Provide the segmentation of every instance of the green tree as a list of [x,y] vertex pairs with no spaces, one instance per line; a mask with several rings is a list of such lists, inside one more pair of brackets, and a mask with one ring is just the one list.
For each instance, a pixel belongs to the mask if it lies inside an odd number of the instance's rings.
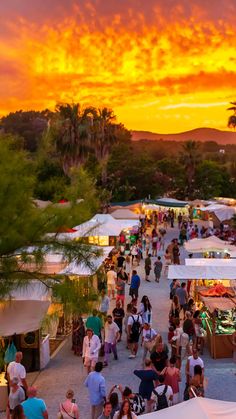
[[215,196],[222,196],[224,193],[224,185],[230,180],[228,175],[226,180],[225,176],[226,172],[225,168],[221,166],[215,162],[207,160],[205,160],[198,164],[196,171],[196,176],[195,183],[199,198],[203,199],[207,199],[212,198]]
[[230,104],[234,105],[226,109],[232,111],[233,111],[233,115],[231,115],[228,119],[228,124],[227,124],[229,128],[231,128],[235,129],[236,127],[236,102],[231,102],[230,103]]
[[[81,261],[91,267],[91,257],[100,253],[80,242],[62,241],[58,235],[48,236],[48,232],[58,232],[63,225],[70,227],[87,219],[91,216],[90,210],[95,211],[97,206],[96,191],[92,182],[85,172],[73,173],[71,186],[67,190],[67,195],[71,202],[71,207],[62,208],[52,205],[43,210],[34,207],[32,200],[33,190],[36,179],[34,175],[34,166],[24,151],[15,149],[14,142],[2,137],[0,141],[0,151],[1,155],[0,166],[0,199],[1,211],[0,234],[0,297],[5,296],[14,288],[23,286],[33,279],[42,281],[62,300],[63,290],[68,289],[71,283],[71,293],[75,293],[79,306],[81,297],[88,303],[94,299],[94,292],[91,286],[86,295],[72,282],[68,282],[66,278],[53,278],[43,272],[45,257],[49,251],[61,252],[68,263],[72,260]],[[77,201],[78,197],[84,200],[78,204]],[[31,247],[30,255],[25,249]],[[29,270],[29,262],[34,267]],[[70,294],[67,290],[67,299]]]
[[193,197],[194,191],[194,181],[196,170],[197,163],[198,163],[200,158],[199,151],[199,146],[197,142],[190,140],[186,142],[185,142],[182,147],[182,151],[180,157],[180,162],[184,165],[186,173],[186,193],[189,198]]

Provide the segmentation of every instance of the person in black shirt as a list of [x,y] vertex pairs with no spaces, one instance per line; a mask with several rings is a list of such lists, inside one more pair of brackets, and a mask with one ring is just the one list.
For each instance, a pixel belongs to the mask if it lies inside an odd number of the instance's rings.
[[158,373],[162,372],[162,371],[166,366],[168,358],[168,353],[163,343],[159,343],[157,346],[156,350],[152,353],[150,358],[155,368]]
[[118,257],[117,258],[117,267],[118,269],[123,267],[124,266],[125,258],[121,253],[120,253]]
[[112,313],[114,321],[118,326],[120,331],[120,336],[119,340],[121,340],[122,331],[123,325],[123,321],[125,314],[125,313],[122,307],[121,308],[121,303],[118,299],[118,301],[116,301],[116,307],[113,309]]

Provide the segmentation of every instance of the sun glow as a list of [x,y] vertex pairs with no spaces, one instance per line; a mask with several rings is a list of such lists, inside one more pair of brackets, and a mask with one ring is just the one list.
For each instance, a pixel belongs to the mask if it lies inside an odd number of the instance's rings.
[[199,11],[187,18],[183,16],[182,9],[175,9],[179,19],[162,17],[158,8],[153,8],[153,16],[150,24],[142,13],[128,8],[129,24],[124,24],[122,14],[114,14],[110,20],[101,16],[95,16],[96,10],[93,2],[88,2],[91,20],[86,17],[78,7],[74,7],[72,16],[61,17],[55,21],[47,20],[43,25],[20,17],[5,23],[10,34],[9,39],[0,39],[1,58],[0,69],[1,73],[0,86],[0,113],[4,114],[19,109],[33,109],[54,108],[57,101],[78,101],[85,105],[108,106],[113,108],[119,119],[130,129],[140,129],[161,132],[177,132],[201,126],[208,126],[225,129],[227,116],[225,109],[230,99],[235,99],[234,92],[236,85],[236,60],[235,56],[236,34],[234,27],[230,22],[199,19]]

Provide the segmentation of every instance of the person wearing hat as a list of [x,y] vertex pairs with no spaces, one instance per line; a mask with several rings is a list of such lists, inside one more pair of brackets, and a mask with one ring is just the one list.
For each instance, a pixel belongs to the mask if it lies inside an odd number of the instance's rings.
[[8,399],[7,418],[9,419],[12,412],[15,407],[25,400],[25,393],[23,388],[19,385],[19,381],[18,377],[13,377],[11,380],[10,387],[10,391]]
[[73,390],[69,389],[66,394],[66,401],[65,401],[62,403],[60,403],[59,410],[59,412],[62,418],[65,419],[71,419],[69,418],[79,419],[79,412],[78,407],[74,400],[74,394]]

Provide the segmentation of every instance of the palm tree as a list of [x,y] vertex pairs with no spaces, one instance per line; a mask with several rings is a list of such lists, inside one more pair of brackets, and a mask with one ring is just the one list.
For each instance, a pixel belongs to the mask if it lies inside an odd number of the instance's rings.
[[196,168],[200,156],[199,153],[199,146],[197,142],[190,140],[183,144],[183,150],[181,154],[181,158],[180,159],[184,166],[185,167],[187,183],[187,194],[189,198],[192,194],[193,184],[195,176]]
[[72,167],[77,167],[85,162],[90,151],[91,147],[90,143],[91,139],[90,129],[91,125],[91,118],[94,112],[94,108],[85,108],[83,111],[78,103],[74,104],[58,104],[56,107],[56,113],[50,124],[50,128],[53,134],[56,150],[61,160],[64,173],[68,176]]
[[236,127],[236,102],[231,102],[230,103],[230,104],[234,105],[226,109],[234,112],[233,115],[231,115],[228,119],[228,124],[227,124],[229,128],[231,128],[235,129]]

